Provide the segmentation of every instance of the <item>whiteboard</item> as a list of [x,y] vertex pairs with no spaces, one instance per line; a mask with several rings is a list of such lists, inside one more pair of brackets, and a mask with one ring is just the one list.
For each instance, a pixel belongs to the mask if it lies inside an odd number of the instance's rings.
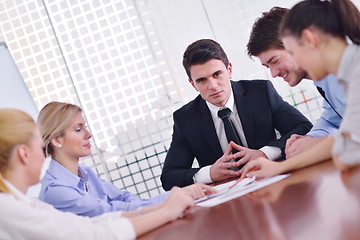
[[14,108],[22,110],[26,112],[32,116],[36,121],[38,114],[38,110],[32,97],[13,59],[5,42],[0,42],[0,108]]
[[[15,63],[5,42],[0,42],[0,108],[14,108],[22,110],[26,112],[30,115],[36,120],[39,112],[33,99]],[[27,195],[33,197],[37,197],[40,190],[40,183],[29,188]],[[49,164],[49,159],[47,159],[44,164],[42,170],[41,177],[43,176]]]

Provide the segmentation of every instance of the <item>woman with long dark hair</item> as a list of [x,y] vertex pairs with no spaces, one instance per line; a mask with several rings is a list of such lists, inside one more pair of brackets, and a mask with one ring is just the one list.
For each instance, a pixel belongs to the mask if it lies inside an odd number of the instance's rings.
[[[326,160],[332,157],[337,167],[343,170],[360,163],[360,67],[360,12],[350,0],[333,0],[329,1],[315,0],[305,0],[295,5],[290,11],[282,23],[280,31],[285,48],[292,54],[299,65],[303,69],[315,80],[320,80],[330,73],[335,74],[343,87],[347,96],[347,105],[340,128],[337,133],[329,137],[303,153],[279,163],[266,161],[262,159],[258,159],[251,162],[244,167],[243,174],[250,176],[270,176],[293,170]],[[247,172],[256,166],[260,169],[249,173]]]

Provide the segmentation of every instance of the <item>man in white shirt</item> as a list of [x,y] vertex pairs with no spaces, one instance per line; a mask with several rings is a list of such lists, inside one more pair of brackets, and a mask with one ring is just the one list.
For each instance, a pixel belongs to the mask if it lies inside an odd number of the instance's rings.
[[[185,186],[196,182],[209,183],[240,175],[239,170],[229,169],[233,167],[239,167],[240,163],[232,160],[241,158],[241,164],[259,157],[265,157],[271,160],[275,160],[285,156],[284,150],[286,141],[292,134],[304,135],[311,129],[312,125],[301,113],[282,99],[268,80],[236,81],[231,81],[232,75],[232,66],[220,45],[215,41],[208,39],[203,39],[190,44],[184,54],[183,63],[191,84],[201,94],[174,113],[174,129],[172,142],[165,160],[161,180],[165,190],[171,189],[172,186]],[[218,111],[226,108],[230,109],[230,118],[237,135],[242,146],[235,144],[229,144],[222,119],[218,115]],[[195,157],[199,163],[199,168],[191,168]],[[277,139],[275,129],[282,135]],[[233,154],[233,148],[239,152]]]

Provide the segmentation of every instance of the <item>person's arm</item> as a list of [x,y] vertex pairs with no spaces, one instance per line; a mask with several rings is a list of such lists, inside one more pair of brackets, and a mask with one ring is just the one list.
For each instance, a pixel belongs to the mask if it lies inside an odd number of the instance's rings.
[[[180,144],[179,137],[183,134],[179,133],[175,134],[175,130],[174,129],[173,140],[169,150],[166,157],[161,178],[162,183],[165,190],[169,190],[172,186],[181,186],[179,187],[190,185],[194,182],[193,177],[198,172],[200,168],[191,168],[192,162],[194,157],[190,154],[188,155],[186,148],[187,143]],[[212,182],[214,182],[230,178],[240,174],[236,171],[228,169],[230,168],[239,166],[234,162],[229,162],[234,159],[234,155],[231,154],[232,146],[229,145],[228,148],[221,158],[220,158],[212,164],[209,170],[209,174]],[[190,165],[190,158],[192,159]],[[183,161],[187,159],[187,162]],[[178,136],[177,138],[174,136]]]
[[339,156],[337,155],[335,155],[332,157],[335,167],[342,171],[345,171],[351,169],[353,166],[346,164],[344,164],[339,161]]
[[323,140],[328,136],[322,137],[312,137],[307,135],[303,136],[295,134],[294,134],[287,140],[285,150],[286,158],[290,158],[295,156],[305,151]]
[[165,224],[166,223],[176,219],[179,215],[174,215],[174,213],[169,211],[168,210],[164,208],[160,208],[162,209],[155,210],[141,216],[130,217],[129,219],[132,224],[134,227],[137,236],[139,236],[149,231]]
[[[149,198],[140,198],[135,194],[130,193],[129,191],[123,190],[118,189],[115,185],[102,179],[100,179],[96,174],[95,178],[100,180],[98,181],[97,182],[97,186],[101,184],[102,188],[102,190],[107,196],[109,204],[112,204],[117,205],[122,202],[129,203],[125,205],[124,204],[125,210],[124,208],[120,208],[117,210],[127,211],[136,209],[139,207],[154,205],[162,203],[166,198],[168,194],[168,193],[159,194],[159,195]],[[118,207],[122,207],[121,205]]]
[[[6,228],[11,238],[20,239],[119,239],[133,239],[168,222],[176,219],[184,213],[184,211],[194,205],[194,201],[188,192],[178,189],[173,189],[167,200],[161,205],[148,212],[140,215],[131,213],[113,212],[104,214],[93,218],[78,216],[74,214],[62,212],[55,209],[51,206],[36,199],[30,200],[18,200],[13,197],[2,196],[1,200],[7,207],[1,210],[1,216],[5,216],[0,221],[2,227]],[[59,228],[59,226],[67,226],[64,228]]]
[[281,136],[278,140],[272,141],[266,145],[271,146],[279,147],[282,152],[282,157],[285,158],[285,145],[288,138],[293,134],[305,135],[312,127],[311,122],[299,111],[288,103],[284,101],[281,97],[277,92],[270,81],[268,81],[267,86],[268,100],[271,108],[273,121],[275,127],[279,132]]
[[[334,141],[332,137],[328,137],[316,145],[304,152],[300,154],[281,162],[277,162],[269,161],[264,158],[257,159],[250,162],[246,164],[242,170],[242,175],[245,175],[249,177],[255,176],[260,177],[265,177],[274,176],[279,174],[288,172],[299,169],[305,167],[327,160],[331,159],[331,151]],[[255,167],[259,167],[259,169],[255,171],[250,171]]]
[[287,141],[285,150],[286,158],[292,157],[302,152],[321,141],[324,138],[336,132],[338,129],[342,120],[340,117],[328,103],[324,99],[323,104],[323,108],[324,110],[321,116],[316,122],[311,130],[304,136],[293,134]]
[[169,149],[166,156],[163,167],[161,176],[161,180],[164,190],[170,190],[174,186],[178,186],[180,187],[189,185],[194,183],[193,178],[194,174],[201,168],[191,168],[194,160],[194,155],[191,150],[190,146],[185,137],[179,124],[175,114],[174,115],[174,123],[172,141]]
[[121,212],[117,212],[109,213],[93,218],[78,216],[72,213],[58,211],[50,205],[42,202],[36,199],[30,199],[25,196],[20,199],[9,197],[5,200],[3,195],[1,201],[5,207],[0,210],[2,218],[0,220],[1,229],[5,229],[10,239],[90,239],[107,239],[111,240],[120,239],[136,239],[134,227],[129,219],[121,216]]
[[[173,139],[169,150],[166,157],[161,177],[162,184],[164,189],[167,190],[171,189],[173,186],[177,186],[181,187],[190,185],[194,183],[194,176],[201,168],[192,168],[192,164],[194,159],[194,154],[193,154],[188,142],[186,140],[180,127],[177,123],[176,117],[174,115],[174,128]],[[229,162],[235,158],[231,153],[232,148],[229,144],[229,146],[225,153],[218,159],[213,163],[209,169],[209,175],[212,182],[223,180],[240,175],[237,171],[231,170],[228,168],[237,167],[237,164],[234,162]]]
[[282,171],[283,172],[287,172],[291,171],[305,167],[324,161],[331,159],[331,150],[334,142],[332,137],[327,137],[317,144],[311,148],[301,154],[298,155],[292,158],[290,158],[280,163]]
[[240,159],[237,162],[237,166],[239,166],[246,163],[247,162],[261,157],[270,159],[269,158],[261,149],[259,150],[252,149],[241,146],[231,141],[229,145],[238,151],[235,156]]
[[134,227],[137,237],[170,221],[175,220],[181,216],[187,208],[194,206],[194,201],[190,193],[183,190],[183,189],[174,187],[171,191],[170,195],[163,204],[156,206],[146,208],[142,209],[142,211],[140,214],[138,211],[128,212],[121,214],[125,217],[128,217]]
[[[122,200],[123,199],[113,199],[108,202],[108,199],[102,199],[82,192],[77,189],[67,186],[58,186],[48,186],[44,195],[44,201],[51,204],[56,208],[62,211],[68,211],[74,213],[78,215],[87,216],[93,217],[101,214],[106,212],[119,211],[127,211],[135,209],[141,206],[147,205],[151,205],[151,202],[146,199],[141,199],[136,196]],[[129,195],[130,193],[123,191],[118,191]]]
[[[336,167],[343,171],[351,168],[360,164],[360,130],[359,126],[360,118],[359,92],[360,88],[360,72],[357,66],[356,69],[348,73],[344,68],[339,68],[339,76],[343,76],[345,78],[340,78],[339,80],[344,86],[347,90],[347,104],[343,119],[339,131],[335,134],[333,136],[335,140],[334,146],[332,150],[333,155],[333,159]],[[356,60],[358,66],[358,61]]]
[[[240,166],[240,162],[231,162],[231,160],[236,160],[235,156],[231,153],[232,148],[233,150],[233,145],[236,145],[237,147],[241,147],[241,146],[234,144],[236,143],[230,142],[233,144],[229,144],[227,149],[223,156],[217,160],[216,160],[214,164],[206,166],[202,168],[196,173],[195,174],[193,178],[194,182],[201,183],[210,183],[219,181],[238,176],[239,172],[236,170],[231,169],[231,168],[235,168]],[[250,149],[246,149],[250,151],[252,150]],[[256,154],[252,154],[253,157]]]

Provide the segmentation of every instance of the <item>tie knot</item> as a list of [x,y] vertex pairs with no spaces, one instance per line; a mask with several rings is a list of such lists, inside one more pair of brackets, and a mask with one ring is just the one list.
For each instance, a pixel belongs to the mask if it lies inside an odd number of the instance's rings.
[[228,108],[224,108],[224,109],[218,111],[218,115],[221,119],[228,118],[230,116],[231,112],[232,111]]

